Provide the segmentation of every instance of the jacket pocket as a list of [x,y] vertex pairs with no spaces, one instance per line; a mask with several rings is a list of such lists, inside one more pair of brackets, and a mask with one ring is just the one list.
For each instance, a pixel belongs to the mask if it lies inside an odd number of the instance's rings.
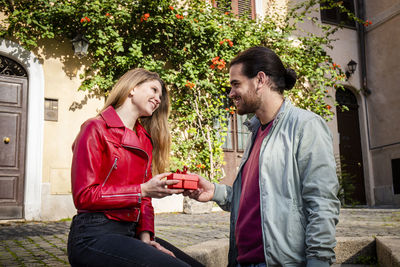
[[106,177],[102,185],[103,188],[104,186],[107,182],[110,177],[111,174],[116,168],[117,170],[117,166],[119,158],[116,155],[114,158],[113,164],[108,172]]
[[304,217],[295,203],[290,203],[290,216],[288,216],[288,234],[291,250],[296,254],[292,255],[297,260],[303,257],[305,249],[305,239],[306,223]]

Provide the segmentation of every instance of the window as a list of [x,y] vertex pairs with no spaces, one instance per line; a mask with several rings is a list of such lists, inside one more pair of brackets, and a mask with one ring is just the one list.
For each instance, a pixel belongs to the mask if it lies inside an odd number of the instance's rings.
[[[351,28],[355,28],[356,26],[354,20],[350,19],[346,12],[341,12],[339,8],[337,7],[329,9],[326,8],[330,5],[326,3],[322,3],[320,4],[321,10],[320,8],[321,14],[321,21],[324,23],[332,24],[336,25],[343,24],[343,25]],[[348,10],[353,13],[354,13],[354,0],[333,0],[336,2],[342,2],[342,5]]]
[[396,159],[392,159],[391,164],[392,162],[392,170],[393,184],[394,194],[400,194],[400,158]]
[[213,6],[220,9],[223,12],[229,11],[239,15],[240,16],[246,16],[251,19],[255,19],[255,0],[233,0],[229,1],[225,0],[213,0]]
[[248,119],[253,116],[249,114],[243,115],[237,115],[236,113],[232,115],[229,114],[227,118],[227,130],[223,132],[225,136],[225,141],[222,147],[225,152],[243,152],[246,144],[247,139],[250,133],[246,126],[242,124]]
[[45,106],[44,119],[47,121],[58,121],[58,100],[56,99],[45,98]]

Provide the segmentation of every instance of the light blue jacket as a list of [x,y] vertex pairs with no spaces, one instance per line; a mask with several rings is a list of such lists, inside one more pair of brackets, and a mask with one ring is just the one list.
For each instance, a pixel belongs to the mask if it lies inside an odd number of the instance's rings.
[[[338,185],[335,160],[333,155],[332,136],[324,120],[314,113],[293,106],[289,100],[285,100],[281,107],[268,135],[262,142],[259,160],[259,172],[260,200],[264,254],[268,266],[328,266],[335,261],[334,248],[336,244],[335,235],[335,227],[338,222],[340,203],[337,197]],[[221,184],[215,184],[215,191],[213,199],[223,209],[231,212],[229,263],[231,267],[236,265],[237,251],[235,240],[235,226],[237,218],[241,191],[241,176],[242,168],[248,157],[258,129],[261,123],[255,116],[246,124],[251,132],[236,179],[232,187]]]

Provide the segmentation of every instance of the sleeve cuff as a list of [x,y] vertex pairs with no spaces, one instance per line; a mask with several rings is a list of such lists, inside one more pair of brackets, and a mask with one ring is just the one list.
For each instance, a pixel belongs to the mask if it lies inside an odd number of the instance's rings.
[[216,183],[214,183],[215,188],[214,190],[214,194],[212,200],[218,203],[223,202],[225,202],[227,194],[226,190],[225,185],[220,184]]

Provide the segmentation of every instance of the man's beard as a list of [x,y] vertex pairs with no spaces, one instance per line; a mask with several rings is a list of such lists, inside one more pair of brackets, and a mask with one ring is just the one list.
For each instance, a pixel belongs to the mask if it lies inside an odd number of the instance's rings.
[[261,104],[261,100],[255,96],[255,93],[250,93],[245,96],[242,96],[241,99],[241,104],[237,108],[237,112],[240,116],[241,115],[252,113],[255,113],[259,108]]

